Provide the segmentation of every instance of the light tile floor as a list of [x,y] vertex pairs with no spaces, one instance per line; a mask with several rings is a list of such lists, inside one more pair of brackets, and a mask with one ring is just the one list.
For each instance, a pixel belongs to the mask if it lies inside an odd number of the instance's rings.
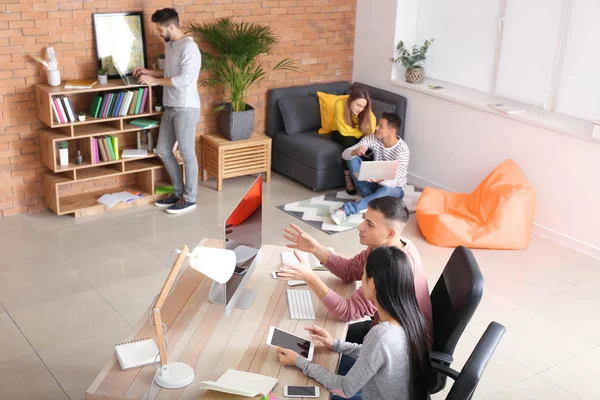
[[[86,389],[113,351],[113,344],[123,340],[145,311],[160,287],[168,271],[170,251],[183,244],[193,247],[204,237],[221,233],[221,223],[252,181],[250,176],[225,181],[223,193],[216,192],[214,179],[199,188],[198,210],[185,216],[171,216],[149,205],[82,219],[59,217],[48,211],[0,219],[1,262],[0,267],[0,399],[82,399]],[[507,332],[486,371],[474,398],[494,400],[517,399],[600,399],[600,362],[600,261],[535,235],[525,251],[474,251],[485,278],[484,298],[456,350],[454,368],[460,369],[490,321],[495,320],[507,326]],[[264,185],[264,243],[284,245],[283,230],[292,221],[324,243],[350,255],[361,250],[356,231],[329,236],[276,209],[277,205],[314,196],[315,192],[275,174],[272,183]],[[430,287],[434,285],[452,250],[426,244],[412,215],[404,234],[415,243],[423,258]],[[444,399],[445,392],[432,397],[436,400]]]

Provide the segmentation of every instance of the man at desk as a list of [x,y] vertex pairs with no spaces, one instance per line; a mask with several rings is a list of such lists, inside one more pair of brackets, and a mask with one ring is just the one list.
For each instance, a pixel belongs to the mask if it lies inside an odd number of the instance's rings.
[[[374,249],[384,246],[397,247],[406,253],[413,269],[416,298],[425,322],[430,345],[433,331],[432,313],[427,280],[418,251],[411,241],[400,235],[408,221],[409,212],[400,198],[387,196],[370,200],[363,224],[358,227],[360,243],[369,247],[357,255],[349,259],[333,254],[309,235],[293,224],[286,231],[285,238],[291,242],[288,247],[311,253],[331,272],[347,283],[361,280],[367,257]],[[304,280],[333,315],[344,321],[350,321],[373,315],[373,320],[350,325],[346,340],[360,344],[369,329],[380,321],[373,303],[366,299],[361,287],[347,300],[332,290],[309,268],[303,266],[302,262],[297,266],[287,266],[279,269],[278,276],[284,279]],[[348,367],[347,362],[341,362],[340,374]]]

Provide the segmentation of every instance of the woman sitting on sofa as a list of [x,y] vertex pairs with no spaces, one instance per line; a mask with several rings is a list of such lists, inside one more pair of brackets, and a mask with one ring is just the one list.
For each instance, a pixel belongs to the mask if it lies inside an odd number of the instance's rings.
[[[342,145],[344,149],[354,145],[365,135],[373,134],[376,126],[376,118],[371,109],[371,101],[370,96],[367,90],[363,88],[354,88],[348,97],[337,100],[334,110],[334,129],[331,133],[331,139],[336,142]],[[342,160],[344,171],[346,186],[346,190],[351,196],[357,193],[346,161]]]

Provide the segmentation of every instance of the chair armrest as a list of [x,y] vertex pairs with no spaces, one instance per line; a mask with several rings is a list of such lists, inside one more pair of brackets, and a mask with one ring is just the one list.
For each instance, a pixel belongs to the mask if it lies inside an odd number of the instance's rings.
[[435,362],[439,362],[443,363],[450,364],[454,361],[452,356],[445,353],[432,351],[431,350],[430,355],[431,360]]
[[434,362],[431,363],[433,372],[441,373],[446,376],[449,377],[455,381],[458,377],[460,373],[453,369],[448,366]]

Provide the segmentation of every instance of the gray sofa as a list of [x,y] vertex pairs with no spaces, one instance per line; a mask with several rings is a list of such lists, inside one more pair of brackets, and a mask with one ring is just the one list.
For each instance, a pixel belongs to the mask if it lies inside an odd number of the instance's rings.
[[[329,134],[323,135],[317,134],[321,124],[317,91],[340,95],[349,93],[351,87],[348,81],[273,89],[268,94],[267,134],[272,138],[272,169],[317,191],[345,186],[341,158],[342,146],[331,140]],[[406,108],[406,98],[390,92],[359,83],[353,83],[354,87],[363,87],[368,90],[372,99],[372,109],[378,121],[383,112],[393,112],[400,116],[403,122],[399,135],[404,138],[404,123]]]

